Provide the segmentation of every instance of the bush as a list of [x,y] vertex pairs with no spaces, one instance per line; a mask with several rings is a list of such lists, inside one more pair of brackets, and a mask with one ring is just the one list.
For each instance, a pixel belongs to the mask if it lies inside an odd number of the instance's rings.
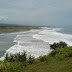
[[35,58],[31,56],[30,55],[27,61],[28,64],[33,64],[35,60]]
[[61,49],[57,48],[59,49],[54,50],[49,54],[52,56],[56,56],[54,55],[59,54]]
[[58,43],[59,47],[58,45],[59,48],[63,48],[67,47],[67,44],[66,43],[61,41],[62,42]]
[[10,57],[7,52],[5,59],[5,60],[9,62],[13,62],[17,61],[18,62],[22,62],[26,61],[27,57],[26,59],[26,52],[21,53],[23,54],[18,53],[13,55],[14,54],[10,54]]
[[47,56],[46,55],[44,56],[40,56],[39,58],[40,62],[48,61],[47,60]]
[[50,55],[53,56],[51,55],[56,56],[54,57],[60,60],[62,60],[66,58],[72,57],[72,47],[67,47],[63,48],[57,49],[51,52]]
[[52,44],[51,43],[50,48],[54,50],[57,48],[63,48],[67,47],[67,44],[66,43],[61,41],[61,42]]
[[58,43],[53,43],[55,44],[51,44],[50,47],[50,48],[55,50],[58,46]]

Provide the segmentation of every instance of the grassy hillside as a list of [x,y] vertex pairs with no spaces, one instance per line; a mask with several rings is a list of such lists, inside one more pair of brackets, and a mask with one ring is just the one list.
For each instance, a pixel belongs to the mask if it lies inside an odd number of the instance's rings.
[[61,61],[55,60],[53,60],[49,62],[43,62],[36,64],[31,65],[25,68],[26,69],[22,71],[27,72],[72,72],[72,58],[69,58]]
[[6,56],[6,57],[4,61],[5,62],[0,62],[0,72],[72,72],[72,47],[69,47],[65,46],[67,47],[57,48],[50,53],[50,54],[43,56],[41,56],[38,58],[37,59],[31,56],[30,55],[28,59],[27,56],[25,52],[21,54],[19,53],[14,55],[10,55],[10,57],[7,53]]

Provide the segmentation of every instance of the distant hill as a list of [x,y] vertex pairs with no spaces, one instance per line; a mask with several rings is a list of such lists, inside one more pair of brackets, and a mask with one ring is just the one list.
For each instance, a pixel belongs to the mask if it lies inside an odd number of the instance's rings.
[[35,25],[29,25],[17,24],[8,24],[0,23],[0,26],[19,26],[30,27],[50,27],[52,26],[47,26]]
[[16,24],[8,24],[0,23],[0,26],[19,26]]

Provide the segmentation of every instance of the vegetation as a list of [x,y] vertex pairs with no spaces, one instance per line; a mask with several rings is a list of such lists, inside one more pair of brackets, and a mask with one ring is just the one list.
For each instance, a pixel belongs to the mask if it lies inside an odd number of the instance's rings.
[[0,26],[0,33],[13,32],[25,30],[38,29],[38,27],[26,26]]
[[57,48],[63,48],[67,47],[67,44],[66,43],[61,41],[62,42],[52,44],[51,43],[50,48],[55,50]]
[[11,53],[8,57],[8,53],[7,52],[6,56],[5,60],[9,62],[13,62],[17,61],[18,62],[22,62],[26,61],[26,52],[25,52],[21,53],[22,54],[18,53],[13,55]]
[[[31,56],[30,55],[27,59],[27,55],[26,52],[14,54],[15,55],[10,55],[6,54],[6,58],[5,58],[4,62],[0,62],[0,72],[72,72],[72,47],[66,47],[68,46],[62,47],[62,45],[60,49],[60,47],[55,49],[56,50],[53,50],[50,54],[43,56],[38,57],[40,58],[35,58]],[[60,44],[59,42],[58,44]]]

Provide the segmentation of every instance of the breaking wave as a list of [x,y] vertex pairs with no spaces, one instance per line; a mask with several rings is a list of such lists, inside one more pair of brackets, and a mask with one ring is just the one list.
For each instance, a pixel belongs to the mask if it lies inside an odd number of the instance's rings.
[[[66,42],[70,47],[72,44],[72,35],[70,34],[64,34],[57,31],[61,30],[61,28],[52,28],[48,27],[50,28],[46,27],[41,27],[41,29],[36,29],[24,32],[20,33],[15,37],[13,43],[14,41],[15,45],[11,47],[7,50],[6,49],[6,53],[4,54],[9,53],[10,54],[14,54],[20,52],[26,51],[28,55],[31,55],[37,58],[38,57],[42,55],[45,55],[51,52],[52,51],[49,46],[49,45],[54,43],[55,42],[63,41]],[[5,57],[5,55],[4,56],[0,58],[0,60],[3,60]]]

